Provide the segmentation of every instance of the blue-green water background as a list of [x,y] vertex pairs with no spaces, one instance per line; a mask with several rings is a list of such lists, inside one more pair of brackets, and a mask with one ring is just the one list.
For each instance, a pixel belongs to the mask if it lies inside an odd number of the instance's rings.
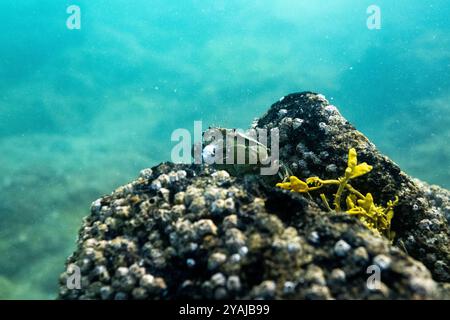
[[[216,1],[156,0],[146,1],[86,0],[56,1],[30,0],[24,1],[2,0],[0,7],[0,298],[55,298],[58,274],[63,270],[65,258],[73,251],[82,217],[88,214],[91,201],[136,177],[140,169],[170,158],[170,134],[177,127],[192,129],[194,120],[203,120],[204,124],[246,128],[254,117],[261,115],[278,98],[292,92],[310,90],[323,93],[351,121],[410,175],[450,188],[450,72],[450,3],[446,0],[260,1],[222,0]],[[81,7],[81,30],[67,30],[66,25],[66,9],[71,3]],[[368,30],[366,8],[375,3],[381,8],[382,30]]]

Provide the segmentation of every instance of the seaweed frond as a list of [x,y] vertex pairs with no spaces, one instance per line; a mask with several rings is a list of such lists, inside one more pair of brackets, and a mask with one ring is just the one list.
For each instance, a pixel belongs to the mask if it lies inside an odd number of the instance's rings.
[[[394,234],[391,230],[391,221],[394,215],[394,208],[398,203],[398,196],[393,200],[388,201],[385,208],[375,204],[371,192],[364,195],[349,184],[349,181],[368,173],[374,168],[365,162],[358,164],[356,149],[350,148],[348,155],[347,167],[343,176],[337,179],[323,180],[318,177],[310,177],[303,181],[295,176],[290,176],[289,182],[285,182],[277,183],[276,186],[292,192],[307,193],[332,185],[339,186],[334,196],[333,206],[335,211],[341,211],[341,200],[345,190],[349,193],[346,198],[346,212],[351,215],[357,216],[360,221],[368,228],[378,235],[382,235],[393,241]],[[325,194],[321,192],[320,196],[327,210],[332,211]]]

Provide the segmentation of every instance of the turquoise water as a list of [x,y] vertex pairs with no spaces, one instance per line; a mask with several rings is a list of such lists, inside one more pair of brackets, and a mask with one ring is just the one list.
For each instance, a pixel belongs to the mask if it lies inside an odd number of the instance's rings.
[[[306,90],[321,92],[352,122],[408,173],[429,182],[450,188],[450,20],[450,4],[447,0],[413,1],[409,0],[273,1],[142,1],[97,0],[93,1],[22,1],[2,0],[0,4],[0,262],[0,298],[50,299],[56,296],[58,274],[63,270],[65,258],[73,251],[82,217],[88,214],[91,202],[137,176],[139,170],[169,159],[172,146],[170,135],[175,128],[193,129],[193,120],[202,120],[204,125],[246,128],[253,118],[265,112],[268,106],[285,94]],[[66,25],[66,9],[71,5],[79,6],[81,13],[81,29],[69,30]],[[366,23],[368,6],[373,4],[381,8],[381,29],[369,30]]]

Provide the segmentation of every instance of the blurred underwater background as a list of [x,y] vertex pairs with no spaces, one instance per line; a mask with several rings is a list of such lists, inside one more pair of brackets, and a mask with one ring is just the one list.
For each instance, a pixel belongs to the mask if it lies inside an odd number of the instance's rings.
[[[256,117],[262,115],[272,103],[288,93],[308,90],[324,94],[351,122],[409,174],[428,182],[450,188],[450,8],[450,2],[442,0],[418,1],[402,0],[276,1],[200,0],[148,1],[138,0],[126,2],[117,0],[21,1],[3,0],[0,4],[0,170],[0,299],[54,299],[57,293],[57,277],[64,268],[65,259],[73,250],[82,217],[88,215],[91,202],[137,176],[140,170],[170,159],[172,131],[178,128],[193,129],[193,120],[202,120],[204,125],[244,128]],[[381,30],[369,30],[366,24],[368,7],[374,3],[381,8]],[[71,30],[66,27],[69,5],[78,5],[81,11],[81,30]]]

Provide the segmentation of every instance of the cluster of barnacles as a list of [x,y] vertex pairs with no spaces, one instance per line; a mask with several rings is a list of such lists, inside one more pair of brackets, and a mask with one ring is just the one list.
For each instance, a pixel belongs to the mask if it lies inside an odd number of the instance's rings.
[[[388,201],[385,207],[375,204],[371,192],[364,195],[350,185],[350,180],[369,173],[373,167],[365,162],[358,164],[356,149],[350,148],[348,155],[348,162],[347,167],[343,176],[337,179],[323,180],[318,177],[310,177],[303,181],[295,176],[290,176],[288,181],[277,183],[276,186],[292,192],[307,193],[332,185],[338,186],[337,192],[334,195],[333,207],[336,212],[342,211],[341,206],[341,200],[345,191],[349,192],[346,198],[346,213],[356,216],[364,225],[378,235],[382,235],[393,241],[395,235],[391,228],[391,223],[394,213],[393,209],[398,203],[398,196],[393,200]],[[330,205],[325,194],[321,192],[320,196],[325,206],[329,211],[333,210]]]

